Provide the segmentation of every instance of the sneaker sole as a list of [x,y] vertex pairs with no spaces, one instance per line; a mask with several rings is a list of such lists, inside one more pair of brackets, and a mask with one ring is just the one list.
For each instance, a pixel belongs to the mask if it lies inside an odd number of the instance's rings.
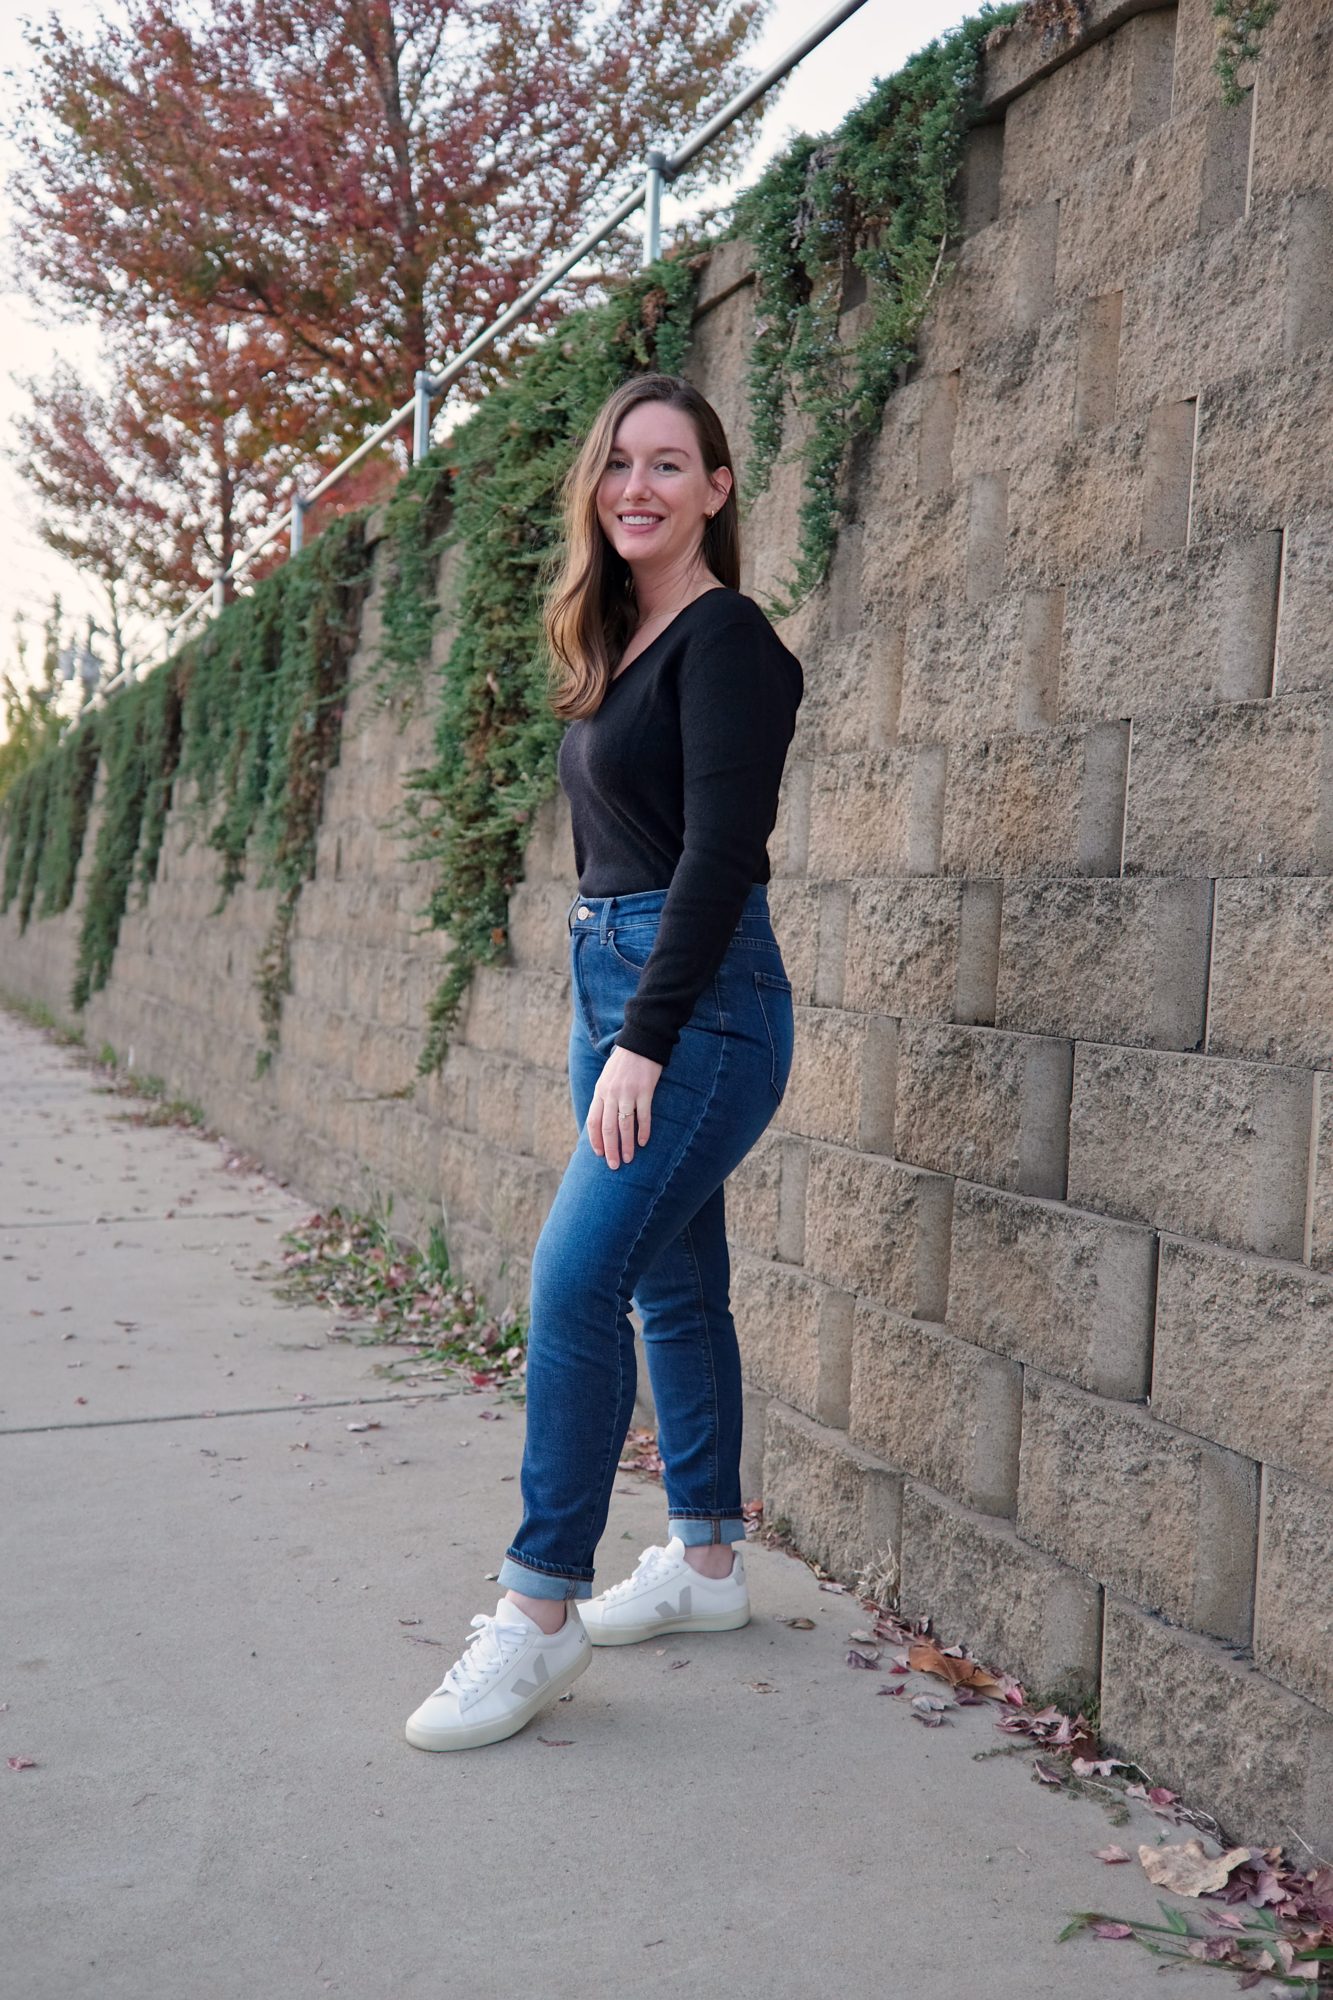
[[644,1625],[600,1630],[585,1620],[585,1628],[593,1646],[636,1643],[663,1634],[683,1632],[707,1632],[739,1629],[750,1622],[751,1612],[748,1604],[739,1610],[710,1614],[693,1614],[682,1619],[656,1620]]
[[523,1707],[507,1717],[446,1731],[435,1731],[409,1721],[405,1728],[406,1740],[415,1747],[432,1752],[442,1752],[479,1747],[508,1738],[544,1712],[591,1664],[590,1654],[582,1650],[568,1667],[553,1675],[537,1696],[530,1697]]

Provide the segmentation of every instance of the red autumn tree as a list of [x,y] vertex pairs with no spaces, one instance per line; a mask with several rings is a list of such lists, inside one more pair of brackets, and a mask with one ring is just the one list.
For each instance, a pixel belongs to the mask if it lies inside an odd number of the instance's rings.
[[[99,441],[144,465],[149,499],[124,514],[144,571],[181,590],[229,548],[252,493],[267,503],[301,460],[329,463],[408,396],[415,371],[454,354],[639,178],[648,146],[673,147],[744,84],[740,57],[770,4],[763,0],[515,0],[123,0],[123,18],[80,38],[57,21],[28,33],[36,64],[28,105],[12,122],[22,161],[12,185],[25,281],[38,296],[100,319],[125,365]],[[638,262],[639,232],[626,226],[600,248],[594,272],[574,271],[498,355],[474,367],[462,390],[475,396],[502,365],[604,276]],[[754,106],[676,184],[686,194],[739,165],[762,112]],[[191,348],[210,357],[202,378],[150,363],[165,328],[168,352]],[[53,389],[33,422],[49,434],[68,429],[69,404]],[[44,491],[51,504],[61,453],[45,451]],[[180,469],[211,466],[209,493]]]

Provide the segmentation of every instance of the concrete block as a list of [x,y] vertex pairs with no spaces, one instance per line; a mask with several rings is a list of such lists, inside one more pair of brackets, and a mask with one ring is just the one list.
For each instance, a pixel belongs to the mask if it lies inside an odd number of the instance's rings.
[[1193,1629],[1238,1643],[1248,1643],[1251,1631],[1258,1524],[1258,1468],[1253,1461],[1162,1423],[1136,1406],[1104,1400],[1029,1369],[1024,1378],[1017,1526],[1023,1536],[1131,1598]]
[[731,1300],[746,1379],[823,1424],[846,1429],[849,1409],[853,1295],[820,1283],[796,1268],[740,1255],[732,1260]]
[[1076,1047],[1069,1145],[1068,1199],[1072,1204],[1270,1255],[1299,1258],[1303,1253],[1313,1086],[1308,1072],[1212,1058],[1082,1043]]
[[1264,1467],[1254,1637],[1256,1664],[1287,1687],[1333,1712],[1333,1595],[1328,1584],[1333,1561],[1333,1492],[1304,1483],[1273,1466]]
[[894,1020],[821,1008],[797,1010],[794,1062],[778,1118],[779,1129],[880,1152],[891,1151],[898,1023]]
[[[572,1015],[571,981],[567,972],[524,971],[506,968],[500,973],[510,984],[507,1050],[525,1060],[555,1070],[567,1064]],[[469,1013],[469,1041],[473,1040]]]
[[852,1440],[939,1490],[987,1514],[1012,1515],[1017,1491],[1023,1372],[1018,1365],[955,1337],[942,1326],[911,1319],[864,1298],[857,1301],[853,1327],[849,1435]]
[[1053,696],[1058,667],[1063,591],[1016,583],[973,605],[953,594],[929,596],[912,607],[903,644],[900,742],[973,741],[981,734],[1044,726],[1055,719]]
[[895,1147],[900,1160],[1025,1193],[1060,1197],[1064,1194],[1073,1049],[1067,1041],[909,1020],[900,1031]]
[[565,894],[565,885],[548,879],[519,883],[510,894],[508,908],[508,930],[511,961],[518,969],[560,973],[567,972],[570,960],[570,940],[566,915],[573,896]]
[[1116,721],[1083,730],[1063,728],[998,737],[966,746],[951,746],[945,790],[940,865],[944,872],[983,875],[1092,875],[1119,874],[1130,725]]
[[1291,1846],[1293,1832],[1318,1853],[1333,1848],[1333,1717],[1238,1660],[1220,1643],[1178,1629],[1108,1592],[1104,1612],[1101,1719],[1103,1740],[1113,1753],[1136,1760],[1156,1782],[1176,1790],[1220,1820],[1226,1840]]
[[[1333,518],[1325,511],[1288,525],[1282,538],[1281,613],[1277,637],[1273,690],[1279,694],[1333,688]],[[1333,296],[1333,279],[1328,278],[1325,264],[1323,282]],[[1333,339],[1333,309],[1325,337]],[[1333,235],[1333,201],[1330,197],[1330,231]]]
[[1223,879],[1216,884],[1208,1024],[1208,1053],[1314,1068],[1333,1066],[1333,883],[1327,877]]
[[792,984],[794,1005],[800,1006],[812,1003],[819,950],[821,889],[800,880],[776,877],[767,885],[771,921],[785,967]]
[[728,1236],[732,1244],[762,1258],[777,1259],[780,1255],[780,1194],[784,1143],[770,1128],[738,1165],[724,1183]]
[[1197,397],[1188,397],[1155,405],[1148,413],[1144,451],[1140,546],[1146,550],[1183,547],[1187,539],[1190,519],[1191,481],[1194,455]]
[[804,1265],[814,1275],[839,1288],[862,1293],[907,1312],[934,1318],[942,1316],[946,1291],[952,1184],[946,1179],[888,1159],[815,1144],[810,1147],[805,1202]]
[[1061,721],[1173,711],[1201,704],[1266,699],[1271,690],[1282,538],[1278,531],[1265,531],[1207,545],[1156,549],[1113,571],[1071,579],[1066,590],[1059,707]]
[[954,1022],[987,1022],[993,1017],[1000,932],[1000,882],[991,879],[925,878],[893,881],[856,881],[850,884],[842,1005],[892,1016]]
[[786,1524],[799,1549],[836,1577],[854,1582],[864,1567],[900,1544],[902,1475],[852,1444],[843,1433],[817,1424],[774,1399],[767,1407],[763,1472],[764,1519],[768,1525]]
[[1028,87],[1008,104],[1005,117],[1002,213],[1009,213],[1018,205],[1063,193],[1082,164],[1124,144],[1129,137],[1134,78],[1128,25],[1082,48],[1076,56]]
[[[1233,372],[1241,355],[1250,371],[1283,365],[1283,316],[1279,306],[1287,282],[1286,202],[1270,197],[1244,221],[1236,221],[1210,238],[1191,237],[1160,259],[1131,269],[1125,284],[1120,346],[1119,408],[1127,411],[1180,402]],[[1258,517],[1245,525],[1277,530],[1281,524]]]
[[524,1062],[504,1057],[483,1057],[477,1068],[477,1132],[504,1150],[529,1154],[533,1151],[534,1125],[534,1086],[532,1068]]
[[547,1216],[558,1184],[558,1176],[538,1163],[517,1153],[497,1150],[494,1155],[488,1186],[487,1219],[496,1237],[506,1250],[530,1256]]
[[1291,14],[1281,36],[1268,35],[1254,81],[1257,96],[1251,171],[1251,202],[1268,195],[1284,196],[1293,191],[1323,191],[1333,185],[1333,134],[1326,115],[1328,102],[1333,101],[1333,21],[1323,5],[1310,5]]
[[901,626],[877,619],[825,644],[819,651],[815,672],[808,672],[806,694],[797,715],[797,734],[801,752],[816,756],[849,751],[884,750],[896,743],[902,683],[903,634]]
[[1144,877],[1134,880],[1026,881],[1006,886],[1001,910],[996,1024],[999,1028],[1172,1049],[1195,1049],[1201,1046],[1208,989],[1210,886],[1206,880]]
[[[1135,725],[1128,789],[1124,855],[1125,874],[1246,875],[1325,873],[1333,862],[1333,731],[1325,702],[1304,694],[1169,717],[1153,717]],[[1245,812],[1235,810],[1237,799],[1245,800]]]
[[1072,177],[1061,196],[1055,279],[1056,300],[1096,296],[1127,288],[1137,271],[1154,267],[1196,237],[1198,204],[1182,195],[1182,190],[1199,184],[1207,138],[1206,112],[1198,110],[1174,116],[1142,135],[1134,146],[1111,150]]
[[1304,1255],[1307,1262],[1317,1271],[1333,1271],[1333,1073],[1321,1071],[1314,1075],[1314,1128],[1311,1152]]
[[[1333,419],[1333,387],[1322,346],[1314,346],[1262,371],[1242,368],[1210,383],[1201,396],[1190,521],[1191,537],[1210,539],[1259,526],[1270,527],[1333,506],[1333,463],[1322,442]],[[1280,301],[1273,300],[1274,317],[1281,313]]]
[[1021,1540],[1010,1523],[979,1514],[910,1479],[904,1483],[899,1607],[907,1618],[929,1616],[942,1644],[965,1643],[973,1657],[1020,1680],[1032,1700],[1054,1699],[1072,1710],[1082,1707],[1099,1686],[1102,1590],[1096,1582]]
[[812,880],[825,881],[860,876],[933,873],[939,862],[940,819],[944,784],[943,748],[927,747],[821,758],[814,766],[810,802],[808,869]]
[[947,1320],[953,1331],[985,1348],[1065,1378],[1103,1396],[1137,1400],[1148,1392],[1156,1275],[1156,1244],[1152,1231],[1068,1208],[1060,1203],[1022,1197],[960,1180],[955,1186]]
[[788,755],[781,786],[775,823],[766,845],[773,876],[784,878],[803,878],[807,871],[810,846],[811,799],[814,766],[812,760],[798,751]]
[[1328,1357],[1333,1348],[1333,1281],[1296,1266],[1215,1249],[1167,1235],[1161,1241],[1151,1402],[1155,1415],[1326,1488],[1333,1487],[1333,1411],[1328,1393]]

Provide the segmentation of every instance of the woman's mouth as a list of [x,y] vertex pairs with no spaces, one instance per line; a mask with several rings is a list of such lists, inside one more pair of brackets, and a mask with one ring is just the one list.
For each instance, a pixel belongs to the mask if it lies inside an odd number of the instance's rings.
[[662,517],[647,515],[622,514],[617,517],[622,527],[632,534],[645,534],[652,531],[661,521]]

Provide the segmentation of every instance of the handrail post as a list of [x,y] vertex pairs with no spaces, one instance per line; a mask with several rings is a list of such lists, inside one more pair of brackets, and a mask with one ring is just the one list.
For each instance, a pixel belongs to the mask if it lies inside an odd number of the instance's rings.
[[649,149],[646,156],[645,209],[646,221],[642,264],[646,266],[657,261],[660,255],[660,210],[666,155],[662,149]]
[[414,378],[414,400],[412,442],[412,461],[414,465],[421,461],[430,449],[432,378],[427,370],[418,370]]
[[211,608],[214,616],[219,615],[226,606],[226,573],[223,569],[214,574],[212,586],[212,601]]
[[306,504],[298,487],[293,492],[290,516],[289,543],[289,556],[294,557],[300,553],[304,544],[304,523]]

